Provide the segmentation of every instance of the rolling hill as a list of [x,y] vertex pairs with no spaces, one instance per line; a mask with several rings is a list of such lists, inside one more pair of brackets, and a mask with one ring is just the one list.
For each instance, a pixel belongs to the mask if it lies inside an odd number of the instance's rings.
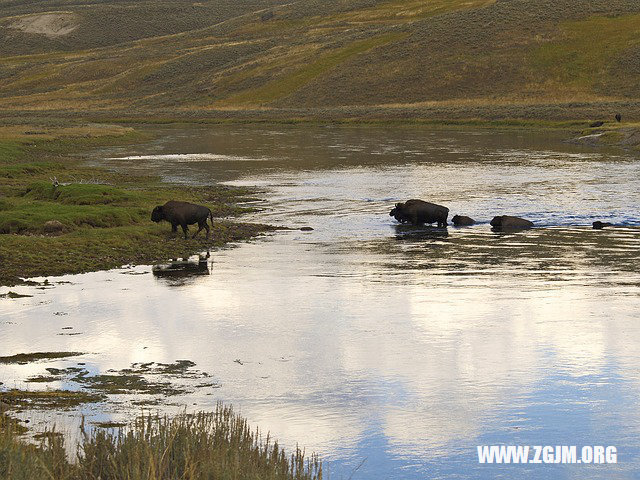
[[636,0],[303,0],[221,0],[196,2],[180,0],[48,0],[32,1],[0,0],[0,110],[5,114],[31,112],[125,117],[184,116],[211,117],[248,117],[515,118],[572,119],[584,116],[610,116],[619,110],[625,119],[640,119],[640,3]]

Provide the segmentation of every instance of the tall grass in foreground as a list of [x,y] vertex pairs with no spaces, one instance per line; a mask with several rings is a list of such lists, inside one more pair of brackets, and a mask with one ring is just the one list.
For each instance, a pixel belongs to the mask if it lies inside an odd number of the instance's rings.
[[83,433],[76,461],[69,463],[61,435],[45,435],[39,446],[29,445],[19,439],[19,432],[7,417],[0,418],[0,478],[10,480],[50,479],[61,480],[160,480],[231,479],[271,479],[322,480],[321,464],[316,454],[307,459],[300,449],[290,456],[267,436],[263,442],[257,430],[251,430],[246,420],[233,412],[232,408],[219,404],[213,413],[182,414],[174,418],[154,416],[142,416],[127,428],[106,431],[101,429]]

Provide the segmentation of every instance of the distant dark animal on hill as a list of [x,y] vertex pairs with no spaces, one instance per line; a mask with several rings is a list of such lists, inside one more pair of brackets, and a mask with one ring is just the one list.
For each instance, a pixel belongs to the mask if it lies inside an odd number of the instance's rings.
[[447,225],[447,220],[449,209],[443,206],[416,199],[411,199],[403,203],[397,203],[394,208],[390,211],[389,215],[392,216],[401,223],[409,222],[415,226],[426,223],[437,223],[439,227]]
[[597,121],[592,123],[589,126],[592,128],[599,127],[605,124],[604,123],[603,121]]
[[593,229],[602,229],[605,227],[613,226],[611,225],[613,224],[606,222],[596,221],[592,223]]
[[615,116],[615,118],[617,122],[621,122],[621,114],[619,113],[618,112]]
[[454,226],[470,226],[475,224],[475,220],[467,216],[465,216],[455,215],[452,219]]
[[192,238],[194,238],[203,228],[206,229],[206,239],[209,235],[210,229],[207,223],[207,219],[210,218],[213,227],[213,218],[211,210],[207,207],[185,202],[172,200],[161,206],[156,206],[153,210],[151,216],[151,220],[157,223],[163,220],[168,221],[172,226],[172,232],[177,232],[177,226],[180,225],[184,233],[185,240],[187,237],[188,225],[198,223],[199,228]]
[[530,228],[534,226],[533,222],[519,217],[503,215],[504,216],[496,216],[491,220],[490,225],[496,230],[517,230],[526,229]]

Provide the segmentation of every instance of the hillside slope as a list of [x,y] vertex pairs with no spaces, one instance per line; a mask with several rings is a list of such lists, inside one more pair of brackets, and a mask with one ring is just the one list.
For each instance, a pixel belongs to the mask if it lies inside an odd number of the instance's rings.
[[122,115],[227,115],[250,114],[273,115],[412,116],[576,118],[581,115],[608,115],[621,110],[625,118],[638,118],[640,59],[640,3],[636,0],[377,0],[217,0],[213,1],[49,0],[27,2],[0,0],[0,110],[6,112],[32,110]]

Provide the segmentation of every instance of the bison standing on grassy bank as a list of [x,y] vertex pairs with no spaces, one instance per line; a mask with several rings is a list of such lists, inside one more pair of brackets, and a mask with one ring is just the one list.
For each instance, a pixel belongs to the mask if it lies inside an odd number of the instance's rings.
[[206,238],[209,238],[210,229],[206,220],[210,218],[213,227],[213,218],[211,210],[207,207],[186,202],[172,200],[161,206],[156,206],[153,210],[151,216],[151,220],[157,223],[163,220],[168,221],[172,226],[172,232],[177,232],[177,226],[180,225],[183,229],[185,240],[187,237],[188,225],[198,223],[199,228],[192,238],[194,238],[203,228],[206,229]]

